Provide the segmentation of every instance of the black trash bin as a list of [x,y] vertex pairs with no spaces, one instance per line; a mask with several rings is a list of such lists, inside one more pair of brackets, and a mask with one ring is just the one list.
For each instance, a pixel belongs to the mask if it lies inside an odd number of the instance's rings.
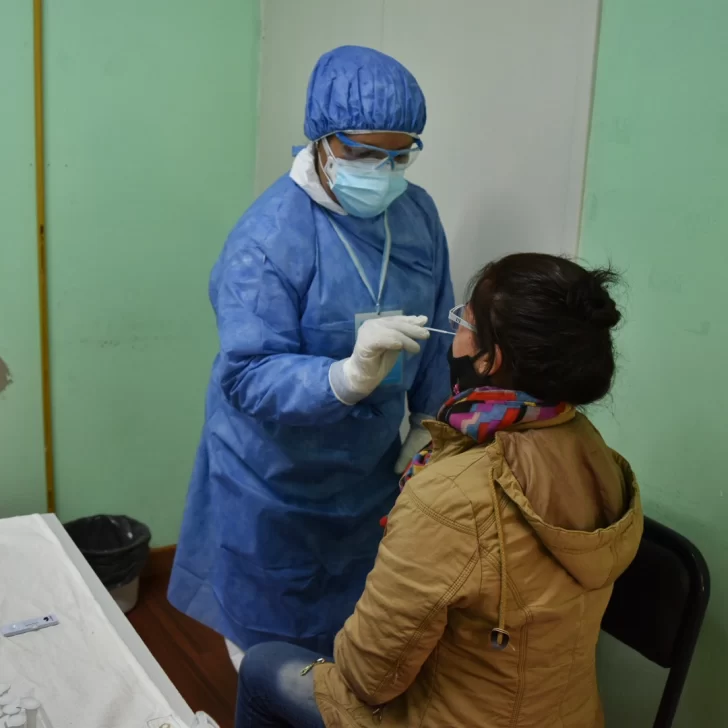
[[129,612],[136,604],[138,596],[139,578],[148,556],[151,536],[149,528],[144,524],[126,516],[97,515],[78,519],[65,524],[65,529],[97,575],[124,613]]

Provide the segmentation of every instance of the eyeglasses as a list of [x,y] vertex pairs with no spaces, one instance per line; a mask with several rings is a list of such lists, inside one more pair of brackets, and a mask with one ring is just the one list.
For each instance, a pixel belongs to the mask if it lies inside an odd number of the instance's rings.
[[414,136],[411,147],[404,149],[392,150],[365,144],[355,140],[340,131],[334,134],[343,146],[342,159],[349,161],[370,161],[382,163],[376,164],[376,168],[389,164],[392,169],[405,169],[413,163],[423,147],[422,141]]
[[466,303],[453,308],[448,315],[449,322],[453,330],[449,331],[428,327],[424,327],[427,331],[453,336],[455,336],[458,328],[462,326],[475,333],[476,329],[472,324],[465,320],[462,316],[466,307]]
[[461,304],[461,305],[454,307],[449,313],[448,317],[452,328],[456,330],[461,326],[475,333],[477,329],[471,323],[464,319],[463,315],[468,304]]

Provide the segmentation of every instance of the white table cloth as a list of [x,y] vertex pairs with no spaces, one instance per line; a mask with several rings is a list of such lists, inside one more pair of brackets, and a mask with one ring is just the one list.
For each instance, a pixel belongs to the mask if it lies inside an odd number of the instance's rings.
[[17,696],[33,695],[40,701],[54,728],[157,728],[166,724],[171,728],[186,728],[197,724],[192,712],[161,669],[54,516],[35,515],[0,520],[0,624],[4,625],[52,613],[58,617],[60,625],[9,638],[0,636],[0,683],[10,683]]

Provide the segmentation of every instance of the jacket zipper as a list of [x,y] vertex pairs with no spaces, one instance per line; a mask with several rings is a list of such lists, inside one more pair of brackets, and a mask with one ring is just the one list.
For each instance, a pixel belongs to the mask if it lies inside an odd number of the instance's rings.
[[323,657],[318,659],[314,662],[304,668],[300,673],[302,677],[307,675],[314,667],[318,665],[324,664],[328,661]]

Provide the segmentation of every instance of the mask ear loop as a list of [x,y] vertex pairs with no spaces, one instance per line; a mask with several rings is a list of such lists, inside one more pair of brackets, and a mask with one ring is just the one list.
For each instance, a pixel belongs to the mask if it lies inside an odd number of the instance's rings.
[[485,373],[481,373],[478,368],[478,362],[484,357],[488,356],[489,352],[482,349],[480,352],[470,357],[473,368],[478,378],[483,382],[482,387],[492,386],[490,380],[490,365]]
[[[324,136],[322,139],[315,142],[315,149],[316,153],[315,156],[317,167],[320,165],[321,169],[329,184],[330,189],[332,189],[334,185],[334,181],[329,173],[328,167],[334,168],[334,162],[330,160],[335,159],[327,139]],[[322,140],[325,145],[325,150],[327,154],[327,159],[325,163],[320,159],[320,144]]]
[[[488,367],[485,373],[481,373],[478,369],[478,362],[485,357],[490,357],[491,353],[489,350],[481,347],[478,352],[470,357],[474,370],[483,380],[487,380],[490,378],[492,371],[492,362],[488,362]],[[493,341],[493,356],[495,359],[495,351],[498,346],[497,339],[491,326],[491,333]],[[485,386],[490,386],[486,384]]]
[[[470,358],[477,372],[477,362],[484,357],[492,355],[494,361],[488,362],[488,370],[483,374],[478,373],[483,378],[489,378],[492,374],[492,369],[496,356],[496,350],[501,348],[498,339],[493,323],[489,315],[488,318],[488,330],[489,338],[492,343],[492,352],[486,348],[483,348],[479,341],[480,348],[478,352]],[[475,336],[478,337],[477,327],[473,324]]]

